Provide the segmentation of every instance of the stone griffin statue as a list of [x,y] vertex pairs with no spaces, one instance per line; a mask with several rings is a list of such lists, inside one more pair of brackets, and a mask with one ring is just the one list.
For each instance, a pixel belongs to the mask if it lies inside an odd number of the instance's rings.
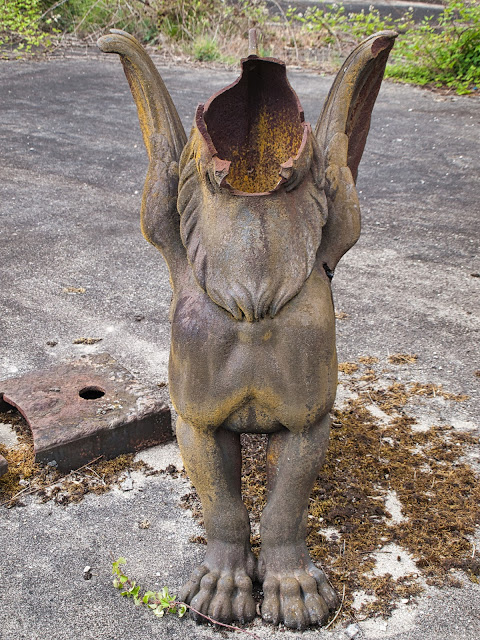
[[[155,66],[140,44],[129,34],[115,30],[99,39],[102,51],[119,53],[136,104],[149,162],[141,209],[141,226],[145,238],[160,250],[168,266],[172,290],[169,383],[171,398],[178,415],[176,433],[185,467],[201,499],[208,542],[205,559],[180,592],[180,598],[202,613],[223,622],[252,620],[256,612],[251,581],[260,580],[264,595],[261,613],[265,621],[298,629],[323,624],[339,602],[323,571],[312,563],[305,542],[309,495],[325,456],[337,381],[334,310],[330,282],[339,259],[360,237],[360,212],[355,182],[369,128],[371,114],[396,33],[383,31],[366,39],[350,54],[336,77],[314,132],[305,119],[299,100],[287,80],[284,63],[257,55],[252,33],[248,57],[242,60],[241,78],[198,106],[188,141],[171,98]],[[261,550],[258,561],[251,551],[249,516],[240,494],[241,433],[268,433],[267,464],[268,500],[261,519]]]

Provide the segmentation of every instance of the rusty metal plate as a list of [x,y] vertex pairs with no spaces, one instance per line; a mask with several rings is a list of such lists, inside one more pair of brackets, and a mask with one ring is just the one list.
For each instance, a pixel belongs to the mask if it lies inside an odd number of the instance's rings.
[[3,456],[1,454],[0,456],[0,476],[7,472],[8,468],[8,466],[7,462]]
[[83,356],[79,359],[44,370],[30,373],[22,377],[0,382],[0,399],[17,408],[27,421],[32,431],[36,462],[45,463],[56,461],[59,469],[67,471],[79,467],[100,455],[109,458],[166,442],[172,438],[170,410],[162,400],[159,390],[154,387],[148,387],[136,380],[130,372],[120,365],[107,353]]

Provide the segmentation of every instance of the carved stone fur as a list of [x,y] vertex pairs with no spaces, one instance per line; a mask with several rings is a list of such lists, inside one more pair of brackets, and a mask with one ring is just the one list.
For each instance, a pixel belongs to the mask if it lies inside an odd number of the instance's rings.
[[311,133],[309,160],[303,181],[295,190],[279,189],[268,195],[232,195],[227,188],[219,186],[211,179],[212,161],[204,140],[195,127],[181,157],[178,205],[181,237],[196,279],[212,300],[239,320],[243,317],[248,321],[258,320],[268,315],[273,318],[285,304],[297,294],[310,274],[321,242],[321,232],[327,217],[327,202],[319,176],[321,176],[319,151]]

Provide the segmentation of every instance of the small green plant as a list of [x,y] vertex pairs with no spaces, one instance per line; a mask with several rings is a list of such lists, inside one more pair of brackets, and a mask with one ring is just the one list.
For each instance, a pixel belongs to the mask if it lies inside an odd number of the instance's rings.
[[193,54],[196,60],[201,61],[214,61],[220,59],[221,55],[217,42],[214,40],[204,36],[200,36],[202,37],[197,37],[193,43],[192,48]]
[[202,613],[190,605],[177,600],[175,596],[171,595],[167,587],[163,587],[158,591],[144,591],[142,594],[142,588],[135,581],[130,579],[123,571],[121,567],[126,564],[126,560],[123,556],[112,562],[113,586],[118,589],[123,597],[131,598],[136,606],[140,606],[144,605],[150,609],[156,617],[160,618],[167,614],[176,614],[180,617],[183,617],[188,609],[215,625],[245,633],[259,640],[258,636],[242,628],[220,622]]
[[178,614],[179,618],[184,615],[187,609],[187,605],[176,600],[175,596],[170,595],[167,587],[163,587],[160,591],[156,592],[152,591],[147,591],[141,595],[141,587],[125,575],[120,567],[126,564],[125,558],[121,557],[117,560],[112,562],[112,572],[114,575],[113,583],[114,587],[120,590],[121,595],[128,598],[132,598],[136,606],[145,605],[158,617],[163,617],[165,613],[169,613]]

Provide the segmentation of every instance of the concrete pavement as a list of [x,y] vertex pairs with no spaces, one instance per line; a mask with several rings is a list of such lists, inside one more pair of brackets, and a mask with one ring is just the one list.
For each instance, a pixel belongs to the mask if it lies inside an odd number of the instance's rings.
[[[82,353],[106,351],[146,382],[166,382],[169,338],[168,311],[170,296],[167,273],[160,254],[141,237],[138,218],[146,161],[134,105],[118,59],[94,57],[38,62],[3,62],[0,66],[0,220],[0,381]],[[443,384],[449,391],[469,394],[470,400],[424,418],[461,423],[478,434],[479,380],[473,372],[480,368],[479,337],[479,271],[479,98],[446,96],[387,82],[380,93],[358,181],[363,215],[362,239],[338,266],[334,281],[335,306],[349,316],[337,324],[339,361],[371,355],[384,360],[390,352],[418,353],[418,361],[403,375],[415,380]],[[120,597],[110,585],[109,551],[128,558],[128,569],[144,584],[166,583],[176,590],[204,549],[187,541],[200,531],[187,512],[179,507],[179,498],[189,488],[184,479],[162,476],[150,478],[137,474],[134,492],[115,491],[66,507],[25,499],[26,507],[0,511],[0,639],[5,640],[142,640],[146,638],[216,638],[214,630],[171,618],[159,621]],[[429,586],[417,605],[403,606],[389,621],[369,620],[359,623],[360,637],[402,640],[475,639],[480,635],[480,587],[467,581],[462,588],[440,590]],[[236,78],[236,73],[172,66],[161,71],[188,131],[196,105]],[[293,72],[289,76],[310,121],[315,122],[332,80],[312,73]],[[161,469],[178,458],[175,444],[144,456]],[[257,619],[253,630],[262,638],[295,638],[298,634],[262,625]],[[327,631],[307,631],[302,638],[346,638],[343,627]],[[97,346],[74,345],[72,340],[85,335],[103,338]],[[65,295],[68,286],[86,288],[84,295]],[[94,576],[89,582],[83,579],[83,566],[91,565]],[[150,529],[137,528],[143,517],[151,521]]]

